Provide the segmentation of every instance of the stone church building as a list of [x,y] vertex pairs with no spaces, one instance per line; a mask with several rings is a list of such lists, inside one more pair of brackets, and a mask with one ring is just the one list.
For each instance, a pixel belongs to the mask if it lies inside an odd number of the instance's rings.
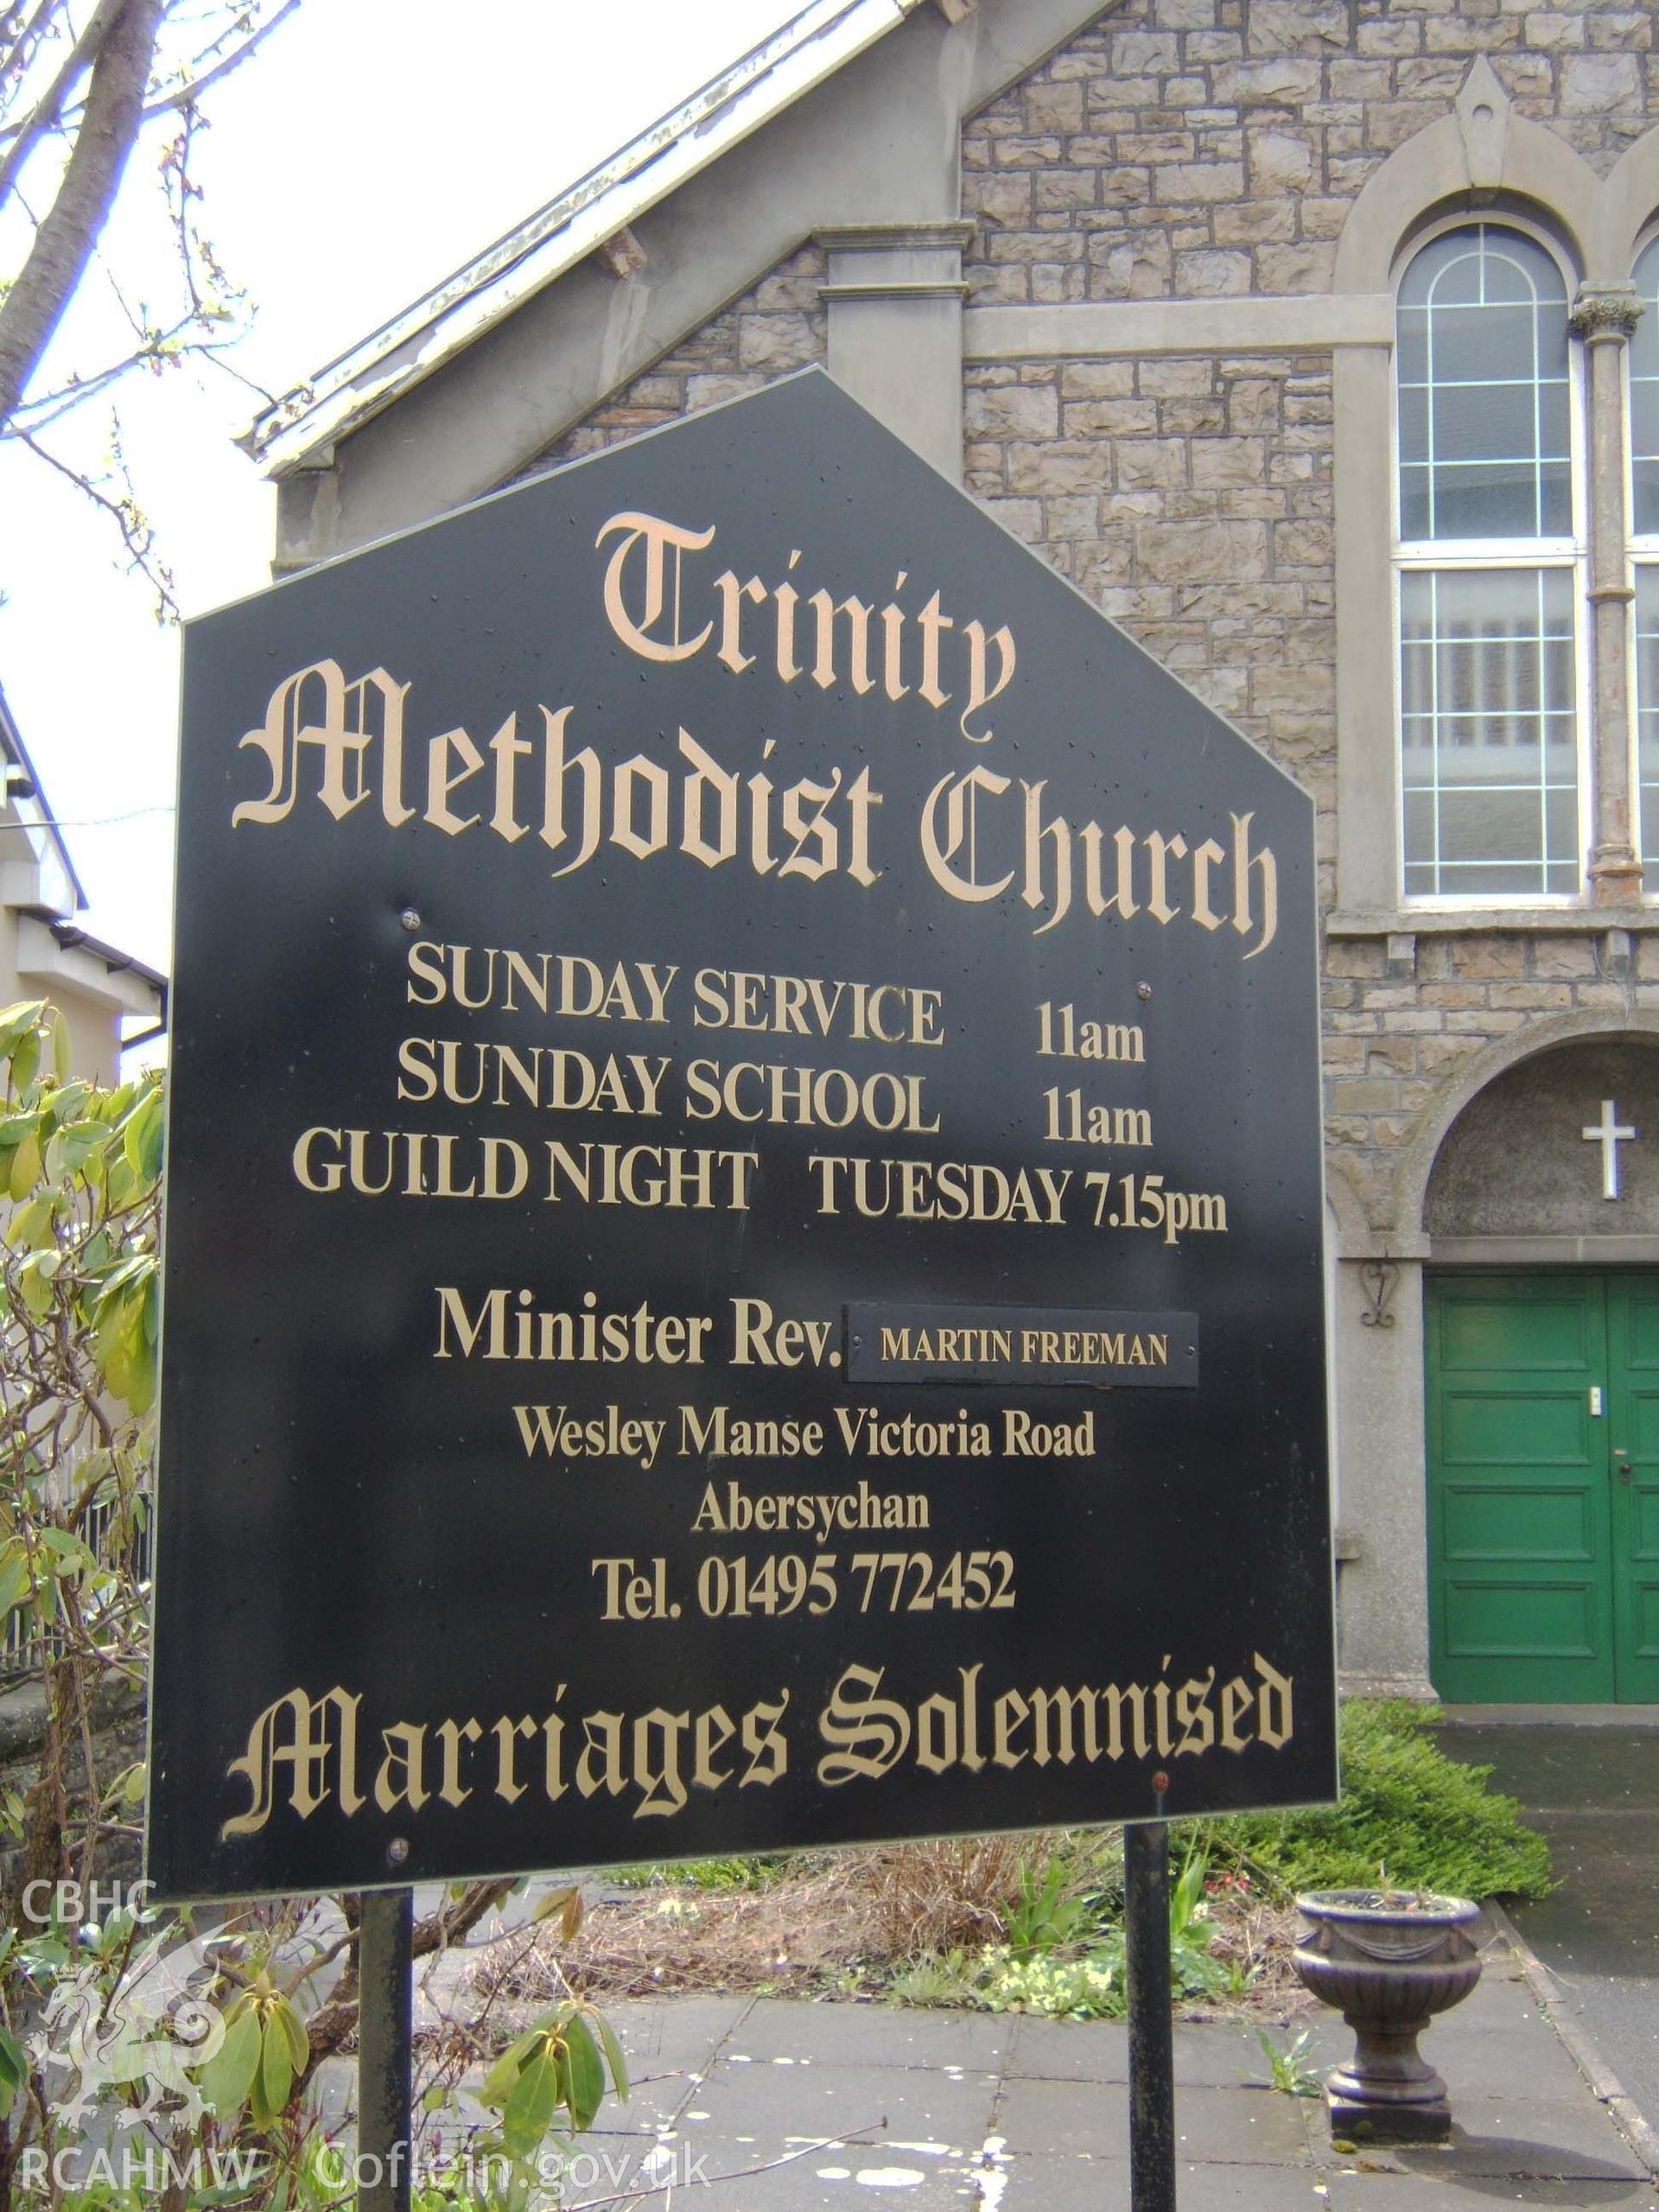
[[1331,1369],[1343,1676],[1347,1688],[1467,1700],[1659,1701],[1659,0],[809,0],[794,20],[674,114],[262,417],[247,444],[279,484],[279,572],[351,550],[485,493],[816,362],[1291,772],[1318,802],[1321,840]]

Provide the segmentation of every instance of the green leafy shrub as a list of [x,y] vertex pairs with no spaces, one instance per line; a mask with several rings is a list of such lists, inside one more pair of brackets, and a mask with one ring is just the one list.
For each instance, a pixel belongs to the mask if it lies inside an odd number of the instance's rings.
[[1040,2017],[1080,2019],[1122,2018],[1127,2012],[1127,1993],[1120,1946],[1097,1946],[1078,1957],[1068,1958],[1039,1952],[1020,1955],[1002,1944],[985,1947],[967,2001],[982,2011],[1024,2012]]
[[1490,1896],[1541,1897],[1552,1885],[1545,1839],[1524,1826],[1517,1802],[1487,1788],[1491,1768],[1465,1765],[1442,1753],[1431,1734],[1438,1709],[1397,1701],[1351,1700],[1343,1707],[1339,1726],[1342,1797],[1338,1805],[1281,1814],[1236,1815],[1209,1824],[1205,1839],[1213,1858],[1240,1862],[1291,1891],[1389,1884],[1481,1899]]
[[1082,1897],[1067,1894],[1068,1868],[1058,1853],[1040,1872],[1034,1864],[1022,1865],[1018,1872],[1018,1894],[1006,1913],[1007,1943],[1017,1957],[1074,1942],[1090,1924],[1089,1908]]
[[789,1854],[766,1854],[621,1866],[607,1870],[603,1878],[619,1889],[646,1889],[677,1885],[715,1892],[756,1891],[768,1886],[788,1863]]
[[[1121,1917],[1065,1893],[1066,1862],[1057,1853],[1039,1883],[1033,1868],[1021,1869],[1019,1899],[1009,1913],[1008,1941],[982,1946],[970,1956],[957,1947],[944,1955],[912,1961],[890,1977],[887,1994],[895,2002],[913,2005],[948,2005],[1078,2019],[1122,2018],[1127,2012],[1126,1944]],[[1243,1985],[1208,1949],[1210,1909],[1204,1892],[1208,1859],[1195,1840],[1170,1889],[1170,1948],[1172,1986],[1183,1998],[1238,1993]],[[1100,1878],[1099,1840],[1090,1834],[1077,1859],[1093,1880]]]
[[[133,1709],[149,1662],[148,1544],[154,1451],[164,1094],[156,1073],[107,1090],[74,1077],[67,1024],[48,1003],[33,999],[0,1008],[0,1630],[25,1656],[48,1719],[33,1784],[0,1792],[0,1840],[12,1854],[13,1878],[0,1901],[0,2206],[41,2202],[30,2169],[50,2175],[49,2203],[63,2212],[204,2212],[210,2205],[341,2212],[347,2201],[310,2083],[356,2028],[358,1921],[340,1904],[297,1897],[236,1908],[200,1935],[186,1913],[119,1909],[96,1924],[74,1903],[135,1844],[146,1777],[142,1760],[111,1775],[95,1754],[105,1717]],[[483,2086],[499,2125],[466,2139],[505,2174],[473,2212],[530,2212],[542,2144],[560,2149],[592,2124],[605,2096],[627,2094],[620,2057],[600,2015],[562,1989],[561,2000],[498,2061]],[[438,2140],[474,2051],[484,2046],[488,1997],[480,2010],[421,2051],[416,2102],[426,2141]],[[504,1881],[457,1885],[415,1923],[416,1956],[458,1948],[516,1885]],[[101,2175],[111,2149],[170,2164],[160,2191]],[[537,1917],[557,1913],[568,1943],[581,1916],[581,1892],[569,1886],[543,1898]],[[463,2202],[445,2189],[423,2209]]]

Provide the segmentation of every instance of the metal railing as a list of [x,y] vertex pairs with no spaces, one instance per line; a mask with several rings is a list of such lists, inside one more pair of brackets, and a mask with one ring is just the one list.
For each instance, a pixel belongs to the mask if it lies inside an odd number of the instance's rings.
[[[37,1675],[43,1664],[63,1649],[63,1630],[57,1622],[42,1627],[33,1607],[26,1605],[16,1607],[0,1625],[0,1689]],[[111,1537],[118,1510],[116,1500],[97,1501],[79,1516],[79,1532],[97,1560],[107,1561],[111,1548]],[[151,1573],[152,1525],[147,1514],[143,1526],[135,1532],[128,1560],[129,1570],[138,1581],[147,1582]]]

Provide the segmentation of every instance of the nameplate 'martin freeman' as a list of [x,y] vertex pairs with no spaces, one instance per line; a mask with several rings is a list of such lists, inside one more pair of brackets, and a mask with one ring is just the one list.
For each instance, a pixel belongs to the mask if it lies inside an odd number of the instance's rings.
[[1198,1319],[1194,1313],[877,1303],[848,1306],[845,1322],[847,1372],[850,1380],[862,1382],[936,1381],[981,1384],[1032,1383],[1195,1389],[1198,1382]]

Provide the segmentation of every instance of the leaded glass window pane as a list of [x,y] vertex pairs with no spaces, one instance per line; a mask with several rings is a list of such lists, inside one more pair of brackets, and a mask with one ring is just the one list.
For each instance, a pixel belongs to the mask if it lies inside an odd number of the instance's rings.
[[1659,567],[1640,563],[1635,569],[1637,735],[1637,757],[1639,791],[1640,849],[1645,868],[1659,868]]
[[1547,251],[1524,235],[1500,226],[1482,224],[1459,229],[1432,241],[1412,261],[1400,288],[1395,375],[1399,404],[1400,535],[1405,542],[1571,537],[1573,522],[1567,302],[1561,275]]
[[1641,536],[1659,534],[1659,241],[1658,238],[1646,247],[1637,260],[1632,281],[1645,308],[1630,338],[1628,356],[1632,486],[1631,528]]
[[1487,899],[1576,893],[1580,883],[1577,723],[1573,663],[1573,571],[1569,568],[1503,568],[1479,570],[1404,571],[1401,581],[1402,810],[1406,893],[1416,896],[1474,895]]

